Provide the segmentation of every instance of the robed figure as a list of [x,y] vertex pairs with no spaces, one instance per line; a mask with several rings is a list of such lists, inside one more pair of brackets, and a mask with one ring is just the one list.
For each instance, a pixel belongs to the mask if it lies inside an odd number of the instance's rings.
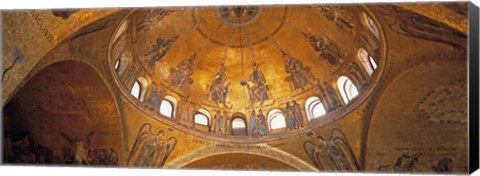
[[248,90],[250,98],[251,103],[259,102],[263,102],[269,98],[268,95],[268,88],[266,84],[266,80],[264,74],[260,71],[258,70],[258,66],[254,63],[253,71],[251,75],[250,76],[250,81],[248,85]]
[[325,96],[329,99],[327,100],[331,103],[329,104],[330,110],[331,110],[335,109],[341,106],[343,106],[342,105],[333,86],[332,86],[326,82],[324,82],[323,85],[323,87],[327,96]]
[[214,132],[218,135],[222,134],[222,130],[220,129],[222,129],[223,121],[223,116],[222,116],[220,111],[217,111],[213,118],[213,122],[214,122],[212,127]]
[[315,51],[319,52],[320,56],[321,57],[326,60],[327,60],[330,65],[337,65],[343,57],[342,54],[338,48],[336,43],[325,36],[319,35],[312,35],[305,33],[303,33],[305,37],[309,39],[312,47]]
[[223,117],[222,130],[223,134],[228,134],[230,131],[229,125],[230,123],[230,119],[227,111],[223,111]]
[[283,53],[283,56],[285,60],[285,71],[290,74],[290,80],[291,80],[293,84],[295,89],[303,88],[308,82],[308,75],[306,70],[301,62],[297,59],[293,57],[291,57],[285,53]]
[[229,87],[230,81],[226,75],[224,65],[222,64],[218,69],[218,70],[212,81],[212,83],[210,87],[210,99],[218,103],[224,104],[226,103],[226,99]]
[[296,122],[294,108],[290,103],[291,102],[287,102],[284,111],[285,116],[286,120],[286,125],[287,129],[292,130],[293,130],[296,125]]
[[266,119],[262,112],[261,108],[258,112],[255,122],[256,122],[254,132],[256,136],[266,136],[268,134],[268,130],[266,122]]
[[255,128],[255,122],[256,124],[255,120],[256,116],[255,110],[252,110],[252,111],[249,118],[249,122],[250,132],[251,136],[255,136],[255,132],[254,134]]
[[178,88],[182,89],[187,88],[192,82],[193,84],[193,79],[189,77],[193,74],[194,67],[193,60],[195,59],[195,55],[194,55],[188,59],[183,60],[177,65],[177,69],[172,69],[171,72],[172,72],[170,80],[173,85]]
[[295,129],[302,128],[304,127],[304,121],[303,117],[302,110],[301,106],[294,100],[292,102],[293,111],[295,122]]

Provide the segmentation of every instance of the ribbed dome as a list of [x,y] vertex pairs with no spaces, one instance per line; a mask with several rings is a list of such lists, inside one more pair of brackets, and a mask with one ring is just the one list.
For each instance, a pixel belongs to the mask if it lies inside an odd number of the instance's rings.
[[[133,10],[118,27],[116,33],[112,39],[111,62],[124,81],[125,88],[129,90],[137,77],[141,77],[145,83],[159,91],[162,96],[170,96],[191,102],[213,114],[218,111],[230,113],[240,113],[246,116],[253,110],[257,111],[263,109],[265,117],[271,109],[281,109],[294,100],[300,103],[306,119],[313,118],[305,104],[309,97],[319,97],[327,113],[346,105],[362,96],[372,88],[375,78],[379,77],[382,63],[382,42],[381,31],[367,8],[360,6],[260,6],[240,6],[236,7],[207,7]],[[140,101],[149,101],[148,95],[140,93]]]

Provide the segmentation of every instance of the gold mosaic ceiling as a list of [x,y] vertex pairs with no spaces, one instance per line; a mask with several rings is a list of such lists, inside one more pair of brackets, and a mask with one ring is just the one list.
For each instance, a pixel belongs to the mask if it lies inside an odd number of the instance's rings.
[[[243,6],[241,7],[209,7],[154,9],[138,9],[133,11],[117,29],[117,33],[112,40],[112,45],[116,45],[123,40],[128,41],[122,48],[128,48],[129,54],[138,66],[140,74],[144,74],[153,85],[157,85],[180,96],[185,97],[194,102],[220,108],[227,108],[234,112],[246,113],[248,108],[282,105],[293,97],[302,94],[324,82],[334,84],[336,79],[344,73],[349,63],[356,63],[358,48],[365,48],[372,55],[380,56],[379,50],[381,43],[380,31],[369,31],[364,15],[369,16],[373,23],[375,18],[366,7],[358,6]],[[259,83],[251,79],[255,64],[265,78],[263,82]],[[252,100],[251,90],[260,84],[263,88],[257,100]],[[293,77],[288,69],[301,72],[301,79]],[[214,94],[222,91],[220,98]],[[113,50],[111,56],[119,55]],[[216,90],[216,85],[220,85],[220,90]],[[125,34],[119,37],[120,33]]]

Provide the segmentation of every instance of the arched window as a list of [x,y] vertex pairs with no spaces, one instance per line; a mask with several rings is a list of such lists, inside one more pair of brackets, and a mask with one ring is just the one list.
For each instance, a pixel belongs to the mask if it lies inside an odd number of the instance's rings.
[[139,77],[136,82],[140,83],[140,89],[139,96],[136,98],[138,99],[142,102],[144,101],[145,97],[148,87],[148,82],[145,78],[141,77]]
[[357,88],[349,78],[345,76],[340,76],[337,83],[338,83],[338,87],[345,104],[348,104],[350,100],[351,100],[357,96],[358,94],[358,90]]
[[167,117],[171,118],[175,118],[175,117],[176,99],[170,96],[165,96],[161,103],[159,111],[159,113]]
[[131,95],[135,97],[137,100],[140,96],[141,87],[139,81],[135,81],[131,90]]
[[194,120],[196,124],[198,124],[202,125],[209,126],[209,122],[208,118],[209,119],[206,115],[201,113],[197,113],[196,115],[195,113]]
[[210,118],[210,114],[207,110],[203,109],[199,109],[197,113],[195,114],[194,119],[195,124],[199,124],[207,126],[209,126]]
[[247,135],[246,128],[246,123],[244,119],[240,117],[234,117],[231,123],[232,131],[232,135],[237,136],[245,136]]
[[270,128],[270,130],[272,130],[284,128],[286,127],[286,123],[284,115],[282,111],[278,109],[272,109],[268,114],[268,120]]
[[363,20],[365,24],[369,29],[375,36],[375,37],[380,38],[380,34],[379,30],[377,26],[371,17],[364,13],[362,13]]
[[317,118],[327,113],[321,101],[318,97],[314,96],[309,98],[308,98],[305,105],[305,109],[307,113],[307,116],[309,121],[314,118]]
[[[373,58],[369,57],[369,53],[365,50],[366,49],[360,48],[357,54],[360,61],[363,67],[368,74],[368,75],[372,75],[377,66]],[[372,62],[373,60],[373,64]]]

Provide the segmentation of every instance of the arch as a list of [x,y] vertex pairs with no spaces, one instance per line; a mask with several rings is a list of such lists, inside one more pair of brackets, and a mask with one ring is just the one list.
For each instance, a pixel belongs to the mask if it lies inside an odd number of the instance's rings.
[[210,126],[210,122],[211,116],[209,112],[205,109],[202,108],[197,111],[197,112],[194,116],[194,123],[197,124],[208,126]]
[[171,118],[175,118],[176,112],[176,99],[170,96],[165,96],[161,103],[159,110],[159,113],[167,117]]
[[190,153],[176,158],[169,162],[165,163],[165,168],[172,168],[174,169],[188,167],[189,164],[212,156],[224,154],[239,153],[256,155],[270,158],[278,160],[288,164],[298,170],[305,171],[319,171],[316,167],[308,163],[294,155],[291,154],[276,148],[270,148],[266,150],[260,147],[260,148],[255,147],[247,149],[240,149],[240,150],[236,147],[228,147],[221,150],[214,146],[207,146],[202,148],[195,152]]
[[138,79],[137,77],[137,82],[139,82],[141,87],[140,86],[140,91],[138,99],[142,102],[144,101],[147,90],[149,85],[147,80],[145,78],[141,77],[139,77]]
[[308,98],[305,104],[305,108],[307,116],[307,117],[309,121],[315,118],[317,118],[327,113],[321,101],[318,97],[314,96],[313,96],[309,98]]
[[[468,134],[467,123],[458,122],[454,125],[441,125],[441,121],[436,121],[430,118],[437,116],[424,111],[418,116],[415,115],[421,107],[425,110],[429,106],[443,107],[445,108],[436,109],[439,114],[446,111],[450,112],[461,111],[466,112],[467,107],[466,103],[460,107],[451,104],[452,100],[446,96],[459,97],[458,100],[463,101],[468,101],[458,96],[462,94],[466,96],[468,78],[466,73],[468,68],[467,62],[445,61],[435,61],[417,65],[405,70],[391,79],[395,80],[387,86],[374,105],[375,108],[369,111],[366,127],[368,133],[362,140],[362,148],[366,148],[361,154],[361,158],[363,165],[364,171],[377,171],[377,159],[375,156],[386,153],[385,158],[393,158],[399,160],[401,153],[396,154],[385,151],[394,151],[394,148],[402,146],[420,146],[428,143],[432,151],[439,150],[445,147],[450,147],[454,150],[458,151],[459,154],[450,158],[456,161],[459,167],[463,165],[464,170],[456,170],[457,173],[463,172],[467,172],[468,164],[468,138],[464,137]],[[434,97],[436,104],[424,104],[423,101],[434,95],[434,90],[444,96]],[[459,83],[463,81],[464,88],[455,89],[447,88],[455,82]],[[423,159],[438,158],[444,157],[440,154],[427,155],[422,156]],[[435,136],[438,138],[426,140],[425,136]],[[424,123],[430,124],[428,129],[419,124]],[[412,155],[420,151],[410,151],[407,155]],[[463,119],[468,121],[468,115],[462,115]],[[438,90],[448,91],[450,93],[442,93]],[[447,115],[442,118],[452,117],[456,117]],[[406,97],[405,92],[411,92]],[[456,123],[451,121],[451,124]]]
[[357,53],[357,56],[360,62],[364,69],[367,73],[370,77],[376,69],[377,67],[377,65],[373,59],[365,49],[361,48],[360,48]]
[[[74,137],[78,136],[82,141],[86,141],[87,136],[90,136],[93,149],[107,149],[116,153],[118,159],[114,162],[124,166],[124,152],[122,123],[115,99],[111,90],[96,70],[92,67],[84,63],[76,61],[61,61],[47,66],[38,72],[23,86],[18,91],[4,107],[4,127],[2,132],[5,136],[4,140],[17,140],[14,135],[10,135],[15,131],[29,131],[26,134],[28,138],[33,140],[29,147],[36,148],[41,145],[43,149],[52,150],[58,148],[58,146],[63,146],[67,147],[72,145],[69,141],[74,141],[73,145],[77,144]],[[55,164],[74,164],[85,163],[85,161],[75,162],[64,162]],[[35,164],[44,163],[36,158]],[[49,161],[45,160],[45,164],[54,164]],[[103,166],[108,165],[107,163],[99,163]]]
[[201,113],[196,113],[194,116],[194,120],[195,124],[206,125],[204,126],[209,126],[209,119],[205,114]]
[[342,97],[345,104],[348,104],[349,102],[350,101],[358,95],[358,90],[351,80],[351,79],[346,76],[341,76],[338,78],[337,85]]
[[182,167],[188,169],[188,168],[203,169],[218,169],[227,170],[232,169],[239,170],[285,170],[285,171],[289,170],[293,171],[298,170],[290,164],[276,158],[267,157],[260,155],[232,152],[234,153],[227,153],[209,156],[189,163]]
[[210,119],[211,117],[211,115],[209,111],[203,108],[201,108],[197,111],[203,114]]
[[246,119],[244,115],[239,113],[235,113],[232,118],[231,124],[230,127],[231,127],[232,135],[237,136],[246,136],[247,134],[247,128]]
[[282,111],[278,109],[272,109],[268,114],[268,121],[269,127],[271,131],[273,130],[285,128],[286,126],[285,116],[284,115]]

